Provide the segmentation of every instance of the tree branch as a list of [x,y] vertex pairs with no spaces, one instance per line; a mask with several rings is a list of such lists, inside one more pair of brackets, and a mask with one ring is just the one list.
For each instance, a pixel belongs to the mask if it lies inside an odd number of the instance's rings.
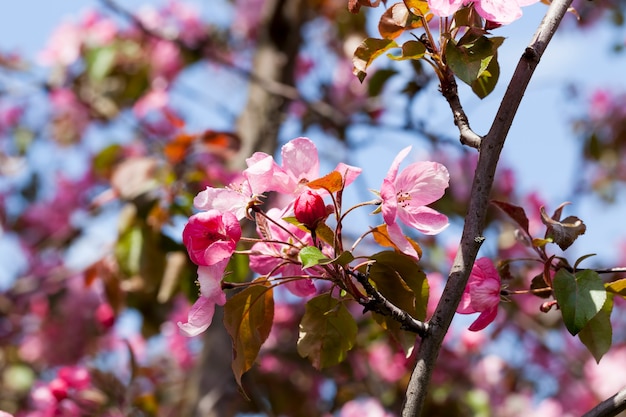
[[408,386],[402,416],[407,417],[415,417],[421,414],[434,367],[444,338],[448,330],[465,288],[471,269],[483,240],[482,235],[496,168],[505,140],[527,86],[540,59],[563,17],[573,0],[554,0],[526,50],[519,61],[489,132],[481,141],[479,158],[474,177],[469,205],[460,244],[442,296],[429,325],[429,332],[420,344],[416,364]]
[[456,82],[455,77],[451,70],[448,68],[440,81],[441,85],[441,93],[447,101],[452,111],[455,125],[458,127],[460,135],[460,142],[465,145],[479,150],[482,139],[479,135],[472,130],[469,124],[469,121],[460,101],[458,93],[458,86]]
[[614,395],[606,400],[602,402],[583,415],[582,417],[612,417],[617,415],[622,411],[626,410],[626,387],[624,387]]
[[395,320],[399,322],[404,330],[410,331],[415,333],[424,338],[428,331],[428,324],[414,318],[404,310],[398,307],[385,298],[380,292],[375,289],[369,281],[366,275],[357,271],[347,271],[354,276],[363,287],[370,298],[363,300],[356,300],[365,307],[365,311],[373,311],[386,316],[390,316]]

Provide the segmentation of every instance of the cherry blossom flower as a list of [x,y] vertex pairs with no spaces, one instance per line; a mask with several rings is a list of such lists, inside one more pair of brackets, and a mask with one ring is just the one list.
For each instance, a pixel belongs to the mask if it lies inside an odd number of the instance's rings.
[[412,163],[398,175],[399,165],[410,151],[412,147],[407,147],[400,152],[394,160],[381,187],[382,211],[386,225],[395,224],[398,217],[407,225],[425,234],[433,235],[442,231],[449,225],[447,216],[425,206],[441,198],[449,182],[449,175],[445,166],[434,162],[427,161]]
[[521,7],[531,5],[540,0],[449,0],[428,0],[429,7],[434,14],[441,17],[451,16],[459,9],[463,6],[472,4],[480,16],[489,21],[503,25],[508,24],[518,19],[522,16],[522,12]]
[[187,248],[191,260],[198,265],[210,266],[219,264],[221,262],[230,258],[234,251],[237,243],[241,237],[241,228],[238,220],[231,212],[221,212],[217,210],[211,210],[191,216],[183,231],[183,242]]
[[396,221],[398,217],[405,224],[423,233],[431,235],[436,234],[444,230],[449,224],[446,216],[426,206],[442,197],[449,182],[449,174],[445,166],[434,162],[425,161],[414,163],[398,174],[400,164],[410,151],[412,147],[407,147],[396,156],[382,184],[380,194],[382,201],[381,209],[389,236],[402,252],[417,259],[417,253],[405,236]]
[[189,311],[186,323],[179,322],[177,323],[182,334],[186,336],[192,337],[202,333],[211,325],[214,314],[216,305],[224,305],[226,301],[226,297],[221,287],[220,283],[229,259],[225,259],[213,265],[198,267],[198,282],[200,286],[200,295]]
[[472,331],[478,331],[483,329],[489,324],[494,321],[497,314],[498,306],[500,301],[501,279],[492,261],[488,258],[483,257],[477,260],[473,267],[466,287],[459,306],[456,311],[461,314],[471,314],[479,312],[480,314],[468,329]]

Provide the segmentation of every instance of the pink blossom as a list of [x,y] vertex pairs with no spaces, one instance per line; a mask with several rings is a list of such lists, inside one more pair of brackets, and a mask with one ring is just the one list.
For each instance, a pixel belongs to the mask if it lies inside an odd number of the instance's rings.
[[492,261],[488,258],[483,257],[477,260],[473,267],[466,287],[459,306],[456,311],[461,314],[472,314],[477,312],[481,313],[468,329],[472,331],[478,331],[483,329],[495,319],[500,299],[501,279]]
[[380,195],[382,200],[382,212],[389,236],[402,252],[417,259],[417,252],[406,238],[397,222],[397,218],[407,225],[423,233],[431,235],[443,231],[449,224],[446,216],[426,206],[442,197],[449,181],[449,174],[444,165],[427,161],[414,163],[398,174],[400,164],[410,151],[412,147],[407,147],[400,152],[394,160],[381,187]]
[[256,196],[252,191],[251,186],[248,180],[244,178],[237,182],[232,183],[225,188],[216,188],[208,186],[194,198],[194,205],[197,209],[204,210],[209,210],[213,209],[222,212],[229,212],[235,215],[236,218],[240,220],[246,216],[248,205],[254,200]]
[[59,369],[58,373],[58,377],[66,382],[68,386],[77,390],[83,390],[87,388],[90,384],[90,377],[89,373],[87,369],[81,366],[66,366]]
[[463,6],[472,4],[480,16],[489,21],[503,25],[511,23],[522,16],[522,12],[521,7],[533,4],[540,0],[428,0],[429,6],[432,12],[436,15],[442,17],[450,16]]
[[149,52],[149,57],[151,77],[154,80],[161,78],[168,81],[172,81],[183,67],[183,63],[179,47],[174,43],[170,41],[160,39],[151,41]]
[[183,231],[183,242],[187,248],[191,260],[198,265],[212,266],[230,258],[234,251],[237,243],[241,237],[241,228],[238,220],[231,212],[220,212],[216,210],[210,210],[191,216]]
[[186,323],[178,322],[181,333],[190,337],[195,336],[205,331],[211,324],[214,314],[216,305],[224,305],[226,301],[226,297],[220,285],[228,260],[226,259],[210,266],[198,266],[198,282],[200,286],[200,296],[189,311]]
[[407,372],[407,360],[404,353],[399,350],[393,350],[388,342],[379,341],[370,345],[368,353],[368,362],[371,369],[383,380],[389,382],[395,382],[401,379]]
[[364,399],[358,399],[349,401],[343,405],[337,417],[391,417],[394,415],[384,410],[384,409],[378,400],[374,398],[368,398]]
[[117,33],[117,27],[113,20],[104,18],[95,11],[90,10],[82,17],[82,21],[78,23],[72,22],[66,22],[57,27],[53,34],[50,37],[47,46],[41,53],[39,58],[42,63],[48,65],[54,65],[69,66],[78,60],[80,56],[82,46],[95,47],[107,45],[114,39]]
[[615,346],[605,354],[599,364],[592,358],[588,359],[584,366],[584,373],[586,381],[598,398],[607,398],[614,394],[626,385],[626,373],[620,372],[616,372],[616,370],[623,369],[626,364],[626,345],[621,345]]
[[136,117],[144,117],[152,111],[161,111],[168,107],[169,101],[169,94],[162,82],[155,82],[153,87],[138,99],[133,106],[133,111]]

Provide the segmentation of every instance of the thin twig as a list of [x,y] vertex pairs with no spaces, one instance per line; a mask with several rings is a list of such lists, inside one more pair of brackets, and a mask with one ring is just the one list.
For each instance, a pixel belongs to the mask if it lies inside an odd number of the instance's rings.
[[460,142],[465,145],[479,150],[482,139],[479,135],[472,130],[469,124],[469,121],[460,101],[458,93],[458,87],[454,75],[451,70],[448,68],[441,81],[441,90],[442,94],[447,101],[452,111],[455,125],[458,127],[460,135]]
[[448,330],[464,291],[471,269],[483,240],[482,237],[490,195],[499,158],[507,135],[527,86],[538,63],[546,48],[572,1],[573,0],[554,0],[551,4],[528,47],[519,61],[489,132],[481,141],[479,158],[472,186],[471,197],[464,225],[461,241],[442,296],[429,325],[429,331],[420,344],[416,363],[407,389],[402,417],[415,417],[421,414],[434,367],[445,336]]

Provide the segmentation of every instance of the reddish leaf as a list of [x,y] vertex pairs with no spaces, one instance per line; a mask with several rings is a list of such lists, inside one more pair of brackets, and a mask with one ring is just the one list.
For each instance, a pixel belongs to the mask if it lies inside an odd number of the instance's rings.
[[224,324],[231,337],[233,345],[233,356],[232,369],[237,382],[241,386],[241,376],[250,369],[254,363],[261,347],[269,335],[273,323],[274,307],[273,292],[268,281],[264,278],[260,278],[245,289],[228,300],[224,307]]
[[522,229],[530,237],[529,228],[529,221],[527,217],[523,208],[518,206],[513,205],[505,202],[492,200],[492,204],[493,204],[500,209],[515,221]]
[[[383,38],[390,39],[395,39],[406,30],[414,29],[422,26],[423,18],[417,16],[424,16],[428,11],[428,5],[426,1],[420,1],[414,0],[409,2],[408,1],[411,12],[405,3],[401,2],[395,4],[388,8],[381,17],[378,26],[379,32]],[[432,18],[432,14],[426,19]]]
[[348,3],[348,10],[352,13],[358,13],[360,9],[360,7],[376,7],[380,4],[380,0],[349,0]]
[[561,221],[559,220],[563,206],[562,204],[557,210],[551,219],[545,211],[544,207],[540,208],[542,222],[547,226],[546,238],[550,238],[563,250],[568,249],[578,237],[586,232],[586,226],[577,216],[569,216]]
[[312,181],[306,184],[309,188],[316,189],[324,189],[331,193],[339,191],[343,188],[343,179],[340,173],[336,171],[333,171],[328,174],[318,179]]

